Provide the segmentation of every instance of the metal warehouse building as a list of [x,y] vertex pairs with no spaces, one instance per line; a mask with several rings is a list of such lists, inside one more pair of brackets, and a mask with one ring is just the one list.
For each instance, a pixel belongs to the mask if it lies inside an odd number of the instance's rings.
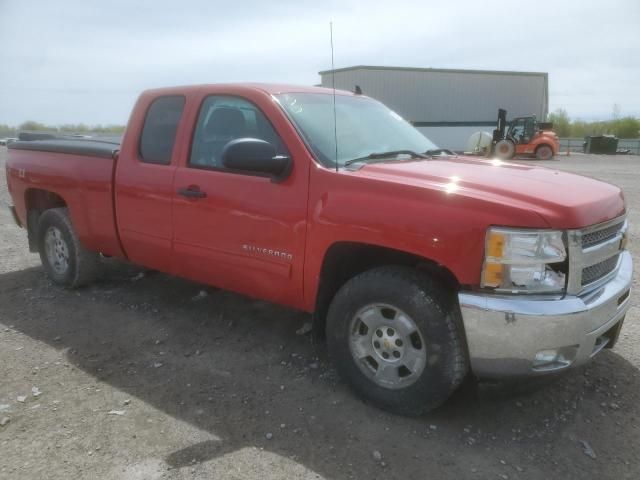
[[440,147],[464,151],[470,134],[479,130],[491,131],[496,125],[498,108],[506,108],[509,120],[516,117],[533,115],[544,121],[548,112],[548,73],[420,68],[403,68],[372,66],[356,66],[320,72],[322,87],[332,87],[332,74],[335,74],[335,88],[354,91],[356,85],[362,89],[363,94],[378,99],[409,121]]

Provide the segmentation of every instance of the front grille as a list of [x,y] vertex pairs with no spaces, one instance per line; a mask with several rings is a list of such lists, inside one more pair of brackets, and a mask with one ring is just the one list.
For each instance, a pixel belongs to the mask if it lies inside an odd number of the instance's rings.
[[612,277],[617,268],[624,245],[615,239],[622,238],[627,227],[626,218],[624,215],[597,225],[592,225],[581,229],[569,230],[567,236],[568,269],[567,280],[567,290],[569,294],[579,295],[601,286],[602,282]]
[[582,285],[585,286],[590,284],[604,277],[613,271],[617,266],[619,255],[615,255],[615,256],[585,268],[582,271]]
[[603,242],[612,238],[621,230],[624,224],[624,221],[599,230],[588,233],[582,234],[582,248],[584,249]]

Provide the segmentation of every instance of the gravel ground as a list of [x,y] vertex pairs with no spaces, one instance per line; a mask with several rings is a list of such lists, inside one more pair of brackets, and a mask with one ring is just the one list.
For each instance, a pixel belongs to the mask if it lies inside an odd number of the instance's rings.
[[[304,314],[113,261],[106,262],[104,278],[92,287],[72,292],[53,286],[44,276],[37,256],[27,252],[25,232],[13,225],[7,210],[0,208],[0,453],[0,479],[44,478],[169,479],[215,478],[234,479],[318,478],[569,479],[640,479],[640,310],[636,294],[617,347],[599,354],[591,364],[541,385],[466,386],[444,406],[423,418],[403,418],[384,413],[357,400],[329,367],[323,347],[313,347],[308,336],[295,334],[309,318]],[[631,211],[631,248],[640,259],[640,156],[605,157],[574,155],[549,162],[546,166],[578,172],[623,186]],[[8,199],[4,175],[0,175],[0,203]],[[6,150],[0,146],[0,168],[3,172]]]

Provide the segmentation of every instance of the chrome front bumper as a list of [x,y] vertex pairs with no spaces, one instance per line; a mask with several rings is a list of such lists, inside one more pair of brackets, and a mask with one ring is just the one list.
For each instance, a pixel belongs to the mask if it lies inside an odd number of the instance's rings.
[[583,295],[570,295],[552,298],[548,296],[501,296],[492,294],[464,293],[458,294],[468,346],[472,371],[478,378],[504,378],[543,374],[557,371],[583,364],[605,347],[615,344],[625,314],[629,307],[629,296],[632,280],[632,259],[628,251],[620,253],[620,262],[615,276],[602,286]]

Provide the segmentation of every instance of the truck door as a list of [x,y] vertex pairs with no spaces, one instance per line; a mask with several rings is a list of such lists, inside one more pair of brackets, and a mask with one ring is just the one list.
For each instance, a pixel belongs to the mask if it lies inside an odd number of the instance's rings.
[[[266,177],[228,170],[221,163],[221,150],[230,140],[246,137],[258,138],[271,142],[279,153],[289,155],[290,151],[280,135],[258,105],[245,98],[227,95],[210,95],[202,99],[191,146],[176,171],[173,192],[174,232],[173,236],[174,270],[186,277],[256,297],[294,306],[301,305],[308,182],[308,167],[306,162],[296,161],[290,176],[279,184]],[[267,104],[266,108],[278,108]]]
[[170,272],[171,259],[173,177],[176,169],[177,152],[174,154],[174,145],[185,104],[185,97],[181,95],[168,95],[152,98],[142,97],[135,109],[127,131],[116,169],[115,190],[117,221],[120,238],[128,258],[133,262],[165,272]]

